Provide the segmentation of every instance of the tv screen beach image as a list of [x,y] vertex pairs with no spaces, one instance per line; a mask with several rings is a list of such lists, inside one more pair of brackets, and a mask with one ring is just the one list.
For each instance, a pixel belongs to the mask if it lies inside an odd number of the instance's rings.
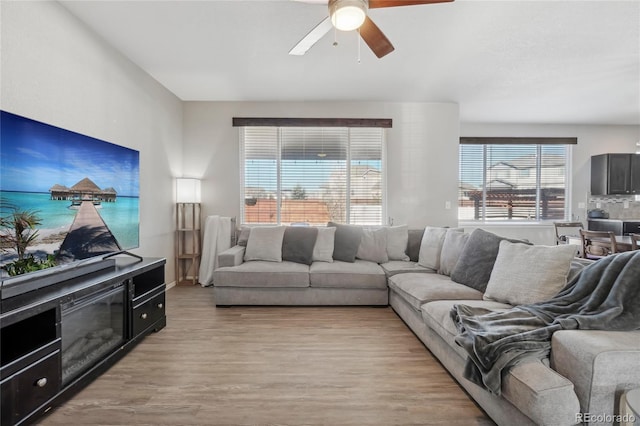
[[[54,255],[57,261],[62,263],[139,247],[139,152],[128,148],[2,111],[0,127],[0,216],[4,219],[12,216],[15,212],[33,214],[38,220],[36,241],[29,245],[28,252],[36,256]],[[3,241],[1,265],[15,260],[17,253]],[[1,230],[5,236],[10,230],[5,228]]]

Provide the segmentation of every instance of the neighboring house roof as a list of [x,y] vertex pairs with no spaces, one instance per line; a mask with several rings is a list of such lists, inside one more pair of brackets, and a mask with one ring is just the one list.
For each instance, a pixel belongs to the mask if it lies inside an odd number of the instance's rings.
[[[488,169],[492,169],[502,165],[508,167],[516,169],[530,169],[536,167],[536,160],[537,156],[534,154],[518,157],[508,161],[499,161],[491,165]],[[542,156],[541,167],[545,168],[562,167],[565,165],[565,160],[564,156],[553,154],[546,154]]]
[[503,179],[493,179],[495,180],[491,180],[488,184],[488,187],[492,189],[505,188],[514,188],[518,186],[519,185],[515,184]]
[[482,190],[482,187],[480,186],[465,182],[461,182],[459,186],[459,189],[465,191],[471,191]]

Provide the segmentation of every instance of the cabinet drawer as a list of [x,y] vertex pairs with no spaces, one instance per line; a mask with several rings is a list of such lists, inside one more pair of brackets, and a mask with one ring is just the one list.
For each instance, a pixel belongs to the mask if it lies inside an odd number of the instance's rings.
[[133,312],[133,336],[136,336],[152,325],[157,321],[165,316],[165,293],[161,292],[147,300],[134,307]]
[[60,368],[61,362],[60,351],[57,350],[29,367],[8,378],[0,384],[2,399],[1,421],[2,425],[10,425],[16,423],[28,415],[57,394],[60,389],[61,381],[61,372]]

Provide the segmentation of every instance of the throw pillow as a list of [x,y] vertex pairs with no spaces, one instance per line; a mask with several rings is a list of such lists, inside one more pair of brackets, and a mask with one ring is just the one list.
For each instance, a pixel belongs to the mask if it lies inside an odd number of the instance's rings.
[[316,241],[313,252],[313,261],[333,262],[333,258],[334,244],[336,228],[332,227],[319,227]]
[[420,229],[408,229],[408,240],[406,252],[407,255],[412,262],[418,262],[419,256],[420,247],[424,232],[424,228]]
[[510,242],[528,244],[522,241],[509,239],[497,235],[479,228],[476,228],[470,235],[451,274],[451,280],[458,283],[468,286],[484,293],[492,271],[499,250],[500,242],[506,240]]
[[240,246],[246,247],[250,233],[251,229],[250,227],[242,227],[239,231],[238,239],[236,244]]
[[377,263],[386,263],[389,259],[387,253],[387,228],[380,228],[376,229],[363,229],[361,240],[356,254],[356,258]]
[[409,234],[407,225],[400,225],[396,226],[387,227],[387,255],[389,260],[409,261],[409,257],[406,253],[408,245],[408,238]]
[[421,266],[435,270],[438,270],[440,266],[440,258],[442,246],[447,230],[447,228],[443,228],[427,226],[424,231],[424,234],[421,242],[418,263]]
[[289,226],[285,228],[282,246],[282,260],[311,265],[313,258],[313,253],[318,233],[318,229],[313,227],[299,226]]
[[285,230],[285,226],[268,226],[264,227],[252,227],[247,244],[244,259],[246,261],[260,260],[282,262],[282,246]]
[[446,233],[442,247],[440,258],[440,267],[438,271],[441,274],[450,276],[457,263],[461,253],[467,242],[470,234],[458,231],[457,229],[449,229]]
[[570,245],[544,246],[517,244],[501,240],[498,254],[483,299],[488,300],[493,300],[514,305],[528,304],[546,301],[557,294],[566,284],[572,261],[575,255],[575,248]]
[[336,228],[334,244],[333,259],[352,263],[355,262],[356,256],[362,236],[363,230],[361,226],[338,224],[330,221],[327,226]]

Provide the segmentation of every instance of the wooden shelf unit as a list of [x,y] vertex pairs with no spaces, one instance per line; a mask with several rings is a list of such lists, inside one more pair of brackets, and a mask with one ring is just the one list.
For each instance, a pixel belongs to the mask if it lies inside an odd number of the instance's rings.
[[200,265],[202,240],[201,229],[201,203],[176,203],[176,220],[175,257],[176,285],[194,285],[198,283],[198,277]]

